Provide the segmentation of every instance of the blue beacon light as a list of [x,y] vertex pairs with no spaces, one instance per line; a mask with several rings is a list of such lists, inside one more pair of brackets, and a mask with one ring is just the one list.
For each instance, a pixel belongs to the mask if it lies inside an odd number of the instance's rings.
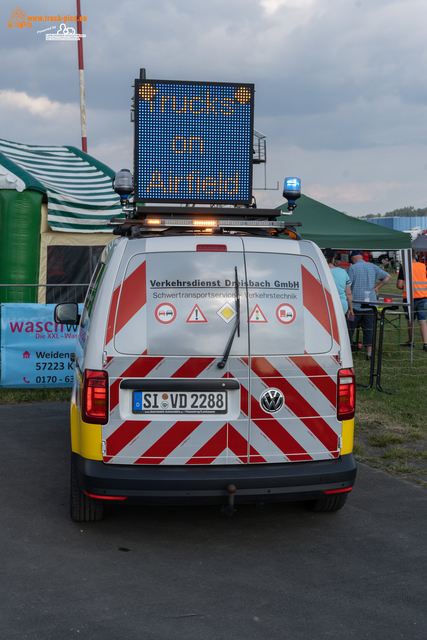
[[288,200],[288,211],[293,211],[296,207],[296,201],[301,195],[301,179],[294,177],[285,178],[284,185],[283,194],[284,198]]

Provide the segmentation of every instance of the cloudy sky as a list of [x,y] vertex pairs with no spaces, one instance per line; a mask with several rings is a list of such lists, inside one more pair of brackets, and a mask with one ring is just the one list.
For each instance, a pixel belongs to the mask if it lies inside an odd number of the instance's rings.
[[[141,68],[147,69],[147,78],[223,82],[249,82],[255,84],[255,128],[267,136],[266,181],[263,166],[254,167],[254,186],[268,189],[254,191],[259,207],[274,207],[284,202],[281,194],[284,176],[300,176],[304,194],[354,216],[391,211],[404,206],[427,207],[427,40],[426,36],[427,4],[424,0],[115,0],[81,0],[81,13],[88,19],[83,23],[88,152],[114,169],[132,168],[133,131],[129,116],[133,83]],[[7,22],[19,5],[27,16],[76,15],[76,0],[3,0],[1,4],[0,138],[28,144],[81,146],[77,49],[77,42],[47,41],[45,37],[52,22],[39,22],[31,28],[8,27]]]

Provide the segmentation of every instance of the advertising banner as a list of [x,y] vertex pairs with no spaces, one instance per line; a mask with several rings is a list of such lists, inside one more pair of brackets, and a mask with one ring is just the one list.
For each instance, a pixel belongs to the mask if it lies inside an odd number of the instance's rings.
[[22,388],[71,387],[73,379],[73,364],[69,356],[75,352],[75,341],[77,337],[77,326],[56,324],[53,319],[55,304],[6,303],[1,305],[1,387]]

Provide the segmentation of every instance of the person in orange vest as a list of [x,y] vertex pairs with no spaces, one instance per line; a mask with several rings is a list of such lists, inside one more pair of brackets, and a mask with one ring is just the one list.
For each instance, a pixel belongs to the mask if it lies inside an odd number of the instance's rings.
[[[427,278],[426,265],[416,260],[416,251],[412,248],[412,280],[414,304],[414,318],[417,317],[419,324],[423,342],[423,350],[427,352],[427,324],[426,320],[427,306]],[[405,303],[407,299],[406,292],[405,276],[404,274],[403,265],[401,265],[399,270],[398,279],[396,285],[398,289],[403,290],[403,300]],[[402,346],[416,346],[413,342],[414,328],[413,324],[409,318],[409,314],[405,314],[408,321],[408,342],[402,344]]]

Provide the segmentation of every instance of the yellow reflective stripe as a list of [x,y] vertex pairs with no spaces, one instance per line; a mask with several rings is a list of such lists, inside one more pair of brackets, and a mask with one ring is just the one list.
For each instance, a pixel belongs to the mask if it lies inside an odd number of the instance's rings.
[[71,450],[85,458],[93,460],[102,460],[102,426],[97,424],[89,424],[82,421],[79,403],[79,399],[82,389],[82,381],[81,376],[78,376],[78,384],[73,389],[71,401],[70,421],[71,423]]
[[342,440],[341,455],[348,454],[353,451],[354,431],[354,419],[349,420],[344,420],[342,423]]

